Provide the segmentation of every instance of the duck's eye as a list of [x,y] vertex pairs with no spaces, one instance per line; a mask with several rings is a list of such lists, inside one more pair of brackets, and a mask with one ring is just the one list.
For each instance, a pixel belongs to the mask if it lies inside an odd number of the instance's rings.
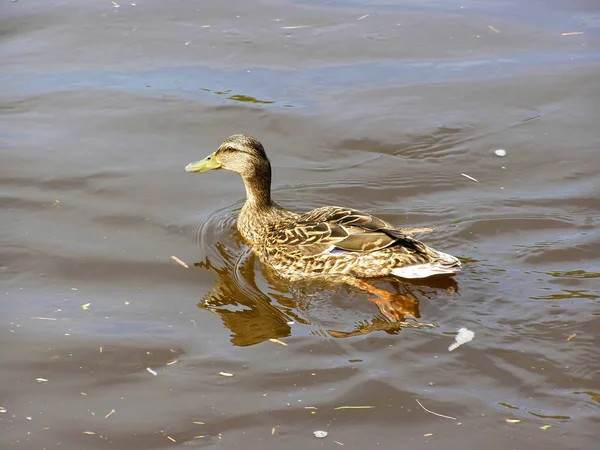
[[207,156],[206,159],[207,160],[211,160],[211,156]]

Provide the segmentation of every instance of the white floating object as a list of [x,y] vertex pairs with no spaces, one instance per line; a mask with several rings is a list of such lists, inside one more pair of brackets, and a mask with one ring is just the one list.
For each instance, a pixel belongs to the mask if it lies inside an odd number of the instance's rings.
[[465,328],[460,328],[457,335],[455,337],[455,342],[449,346],[448,351],[452,351],[462,345],[473,340],[474,336],[474,332]]
[[494,152],[497,156],[501,157],[506,156],[506,150],[502,149],[498,149]]
[[461,173],[461,175],[475,182],[478,182],[478,180],[473,177],[470,176],[470,175],[463,173]]
[[219,375],[227,377],[233,377],[234,375],[233,373],[223,372],[219,372]]
[[316,430],[318,431],[314,431],[313,433],[316,438],[324,438],[329,434],[325,431],[321,430]]
[[147,367],[146,370],[151,374],[155,376],[157,376],[157,372],[149,367]]

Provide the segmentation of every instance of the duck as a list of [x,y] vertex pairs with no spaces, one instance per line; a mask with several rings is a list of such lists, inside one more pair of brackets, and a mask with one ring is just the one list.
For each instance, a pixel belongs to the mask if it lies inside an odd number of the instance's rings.
[[343,206],[325,206],[306,212],[295,212],[281,206],[273,201],[271,189],[272,168],[262,143],[254,137],[242,134],[235,134],[224,140],[215,152],[186,166],[185,172],[197,173],[215,170],[228,170],[241,175],[246,191],[246,200],[237,218],[237,229],[242,238],[258,257],[260,261],[280,276],[291,281],[318,278],[351,285],[376,296],[371,301],[377,304],[382,314],[391,321],[399,321],[406,313],[414,310],[414,300],[410,305],[399,306],[397,295],[375,286],[369,280],[380,278],[409,279],[419,279],[442,275],[450,276],[461,270],[461,262],[454,256],[434,249],[415,238],[415,234],[432,231],[430,227],[399,228],[369,213]]

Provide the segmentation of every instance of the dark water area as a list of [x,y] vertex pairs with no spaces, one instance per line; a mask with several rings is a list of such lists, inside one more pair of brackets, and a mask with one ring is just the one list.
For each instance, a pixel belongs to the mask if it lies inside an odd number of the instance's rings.
[[[481,448],[500,449],[596,449],[600,431],[600,6],[597,1],[285,1],[81,0],[0,2],[0,449],[165,449],[177,446],[258,449],[424,449]],[[273,195],[279,203],[298,212],[333,204],[369,211],[398,226],[435,226],[422,240],[463,260],[463,271],[451,282],[378,283],[418,300],[419,320],[400,326],[384,320],[365,294],[349,288],[285,283],[260,265],[235,231],[235,221],[245,195],[239,176],[225,171],[191,175],[184,172],[185,165],[214,151],[223,139],[234,133],[253,134],[263,142],[274,166]],[[451,352],[447,349],[462,326],[476,333],[473,340]],[[329,432],[322,440],[312,435],[317,429]]]

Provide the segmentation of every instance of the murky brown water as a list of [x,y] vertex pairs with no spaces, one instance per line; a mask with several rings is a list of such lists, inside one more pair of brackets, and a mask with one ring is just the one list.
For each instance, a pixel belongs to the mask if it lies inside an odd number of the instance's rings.
[[[537,1],[277,2],[141,0],[115,2],[95,0],[5,0],[0,6],[0,148],[1,222],[0,247],[0,447],[26,449],[159,449],[177,446],[262,449],[343,448],[420,449],[479,448],[507,449],[594,448],[599,437],[600,387],[600,128],[600,8],[596,1]],[[233,227],[244,193],[239,176],[227,172],[186,175],[184,165],[214,150],[224,137],[239,132],[256,135],[264,142],[274,167],[274,196],[295,211],[337,203],[373,212],[398,225],[432,225],[439,228],[424,241],[460,257],[465,264],[454,285],[425,283],[385,285],[419,299],[420,320],[438,328],[398,329],[378,318],[376,308],[355,290],[287,285],[267,274],[240,244]],[[460,326],[473,330],[475,339],[451,353],[447,350]],[[170,259],[173,254],[191,265],[187,270]],[[457,420],[430,415],[415,400],[427,408]],[[316,429],[330,433],[321,441],[312,435]],[[341,406],[374,406],[370,409],[335,409]]]

